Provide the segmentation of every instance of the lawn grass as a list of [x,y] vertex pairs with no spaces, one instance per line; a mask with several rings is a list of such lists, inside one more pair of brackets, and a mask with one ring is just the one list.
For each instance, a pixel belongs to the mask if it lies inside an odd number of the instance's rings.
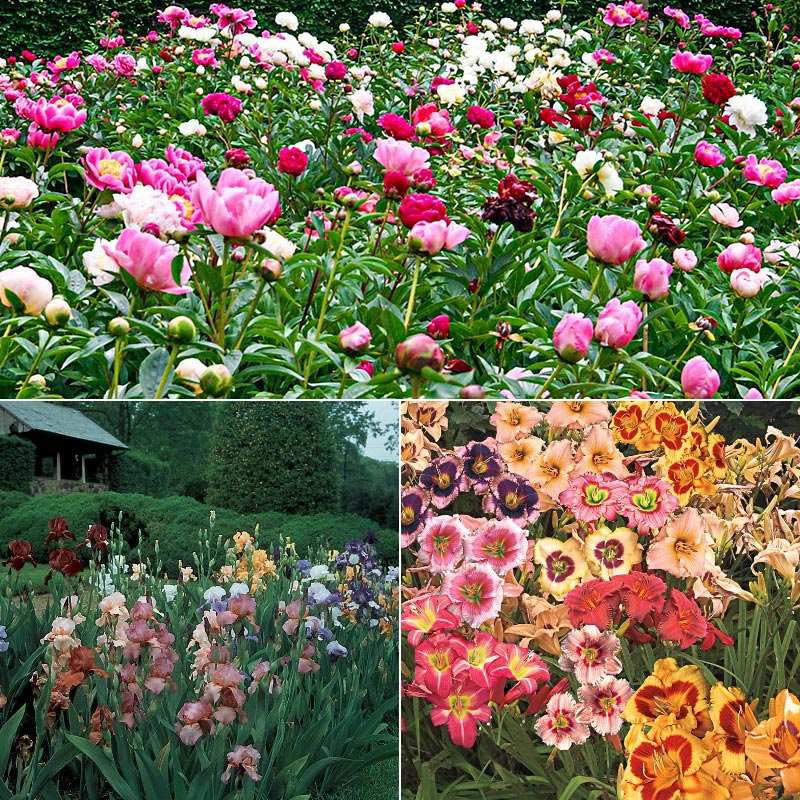
[[399,759],[389,759],[377,763],[366,768],[357,774],[353,779],[336,791],[318,795],[314,800],[397,800],[399,793]]
[[[19,575],[19,586],[31,583],[34,594],[47,591],[44,581],[50,568],[46,565],[42,564],[35,568],[30,564],[25,564]],[[17,576],[9,570],[7,573],[7,582],[10,583],[17,581]]]

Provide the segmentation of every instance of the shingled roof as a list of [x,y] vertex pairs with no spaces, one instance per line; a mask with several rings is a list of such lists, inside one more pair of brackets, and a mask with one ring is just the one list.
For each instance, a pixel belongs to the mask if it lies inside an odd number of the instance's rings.
[[129,449],[126,445],[78,410],[69,407],[58,401],[45,401],[22,400],[0,402],[0,407],[17,420],[28,430],[56,434],[78,440],[101,444],[116,449]]

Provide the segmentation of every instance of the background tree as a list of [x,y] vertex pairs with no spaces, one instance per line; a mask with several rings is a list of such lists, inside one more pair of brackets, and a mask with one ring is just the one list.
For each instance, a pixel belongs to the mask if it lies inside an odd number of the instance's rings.
[[342,458],[325,404],[315,402],[269,403],[223,403],[214,421],[207,501],[242,513],[265,511],[278,511],[293,514],[307,514],[321,512],[338,512],[341,504]]

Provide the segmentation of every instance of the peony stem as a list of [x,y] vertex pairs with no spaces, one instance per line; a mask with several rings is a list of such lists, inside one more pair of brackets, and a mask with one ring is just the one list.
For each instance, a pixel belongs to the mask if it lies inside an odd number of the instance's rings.
[[415,260],[415,263],[410,294],[404,322],[404,326],[407,333],[413,312],[420,273],[422,260],[418,255]]
[[169,376],[173,368],[178,354],[179,345],[174,343],[168,361],[155,394],[155,399],[160,399],[163,393],[166,388]]
[[535,399],[539,399],[542,398],[547,390],[551,385],[560,372],[563,367],[563,362],[559,362],[549,375],[537,394]]

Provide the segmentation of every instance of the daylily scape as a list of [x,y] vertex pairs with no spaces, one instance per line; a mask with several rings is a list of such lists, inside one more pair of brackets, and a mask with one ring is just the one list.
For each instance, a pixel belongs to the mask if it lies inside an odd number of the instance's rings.
[[99,24],[93,47],[65,54],[8,53],[0,70],[0,331],[0,395],[84,397],[268,397],[537,396],[790,397],[798,391],[800,324],[797,219],[800,179],[797,171],[800,45],[772,4],[757,12],[750,33],[672,7],[652,12],[633,2],[610,3],[589,20],[571,20],[555,9],[540,19],[487,19],[479,5],[457,0],[422,10],[414,31],[398,32],[387,13],[375,12],[362,35],[343,24],[333,43],[300,31],[291,11],[260,21],[253,12],[216,3],[201,12],[174,5],[160,11],[151,32],[121,30],[114,15]]
[[796,796],[800,791],[797,604],[800,597],[798,519],[800,452],[795,439],[770,426],[754,439],[727,440],[698,403],[583,400],[528,405],[509,402],[408,401],[404,406],[402,520],[405,570],[402,578],[403,682],[403,788],[422,796],[565,798],[639,800],[746,800]]

